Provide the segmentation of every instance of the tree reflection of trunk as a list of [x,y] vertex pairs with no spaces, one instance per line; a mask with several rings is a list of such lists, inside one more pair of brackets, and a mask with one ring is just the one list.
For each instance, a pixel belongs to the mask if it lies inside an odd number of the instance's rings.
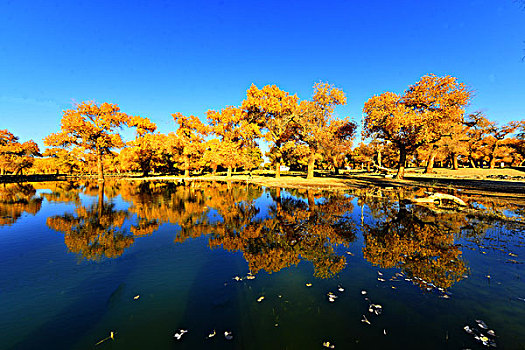
[[104,204],[104,186],[105,182],[98,182],[98,208],[99,220],[102,216]]
[[422,288],[428,288],[428,283],[446,289],[462,279],[467,270],[464,262],[460,259],[461,253],[458,245],[454,244],[454,236],[455,228],[448,225],[448,220],[443,222],[436,219],[432,212],[421,207],[408,207],[402,204],[396,209],[392,202],[385,201],[382,205],[384,209],[380,211],[373,210],[376,220],[363,226],[363,233],[365,238],[364,257],[372,263],[384,268],[399,267]]

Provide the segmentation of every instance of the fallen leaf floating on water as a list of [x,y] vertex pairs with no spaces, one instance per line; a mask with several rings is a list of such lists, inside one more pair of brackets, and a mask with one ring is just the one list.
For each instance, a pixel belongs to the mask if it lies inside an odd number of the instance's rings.
[[340,292],[344,292],[344,288],[340,285],[338,285],[338,291]]
[[258,298],[257,301],[258,303],[262,302],[265,298],[266,297],[262,296]]
[[212,333],[209,334],[207,338],[211,338],[215,336],[216,334],[216,330],[214,329]]
[[248,275],[247,277],[246,275],[246,279],[251,280],[255,279],[255,276],[251,275]]
[[[485,346],[490,347],[497,347],[495,340],[496,335],[493,330],[488,330],[488,327],[484,321],[480,320],[476,320],[476,325],[477,323],[478,328],[474,327],[470,327],[469,325],[464,326],[463,328],[468,334],[473,335],[474,339],[480,342]],[[486,335],[482,333],[487,329]]]
[[371,324],[369,320],[367,319],[365,315],[361,315],[363,316],[363,320],[362,318],[361,322],[366,323],[370,325]]
[[226,340],[232,340],[233,338],[232,332],[230,331],[225,331],[224,334]]
[[509,256],[513,257],[517,257],[519,255],[512,253],[508,253]]
[[115,337],[116,332],[112,331],[110,331],[110,335],[107,337],[101,340],[97,343],[94,345],[96,346],[110,339],[115,340],[114,335]]
[[486,330],[487,328],[488,330],[488,327],[484,321],[480,320],[476,320],[477,325],[481,328]]
[[174,338],[177,338],[175,339],[180,340],[184,334],[188,332],[188,330],[180,329],[179,331],[174,334]]
[[334,302],[335,300],[336,298],[337,300],[337,296],[331,292],[330,292],[326,295],[328,295],[328,298],[329,302]]
[[347,251],[346,254],[353,256],[355,255],[351,252]]
[[378,281],[385,282],[385,279],[381,278],[378,278]]
[[322,343],[323,347],[333,349],[335,348],[335,345],[332,344],[328,341]]
[[386,337],[387,333],[386,328],[385,330],[384,328],[383,333]]
[[307,288],[308,287],[311,287],[313,285],[310,283],[306,283]]
[[466,326],[464,326],[464,330],[469,334],[473,334],[474,332],[468,325]]
[[377,272],[379,276],[383,276],[383,273],[379,271],[377,271]]
[[373,313],[378,316],[382,313],[382,306],[378,304],[370,304],[369,307],[369,312],[372,313]]
[[233,279],[237,281],[242,281],[242,278],[238,276],[235,276]]
[[140,298],[140,295],[137,295],[132,299],[137,300]]
[[362,295],[366,295],[368,293],[364,290],[362,290],[361,293]]

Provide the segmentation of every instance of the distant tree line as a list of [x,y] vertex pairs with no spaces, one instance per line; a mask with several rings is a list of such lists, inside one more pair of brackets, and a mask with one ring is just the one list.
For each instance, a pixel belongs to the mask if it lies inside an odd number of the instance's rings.
[[[307,178],[312,178],[316,167],[338,172],[343,167],[397,168],[397,177],[402,179],[407,165],[425,166],[427,172],[432,172],[436,162],[457,169],[460,165],[493,168],[499,163],[518,165],[523,162],[525,155],[525,120],[513,121],[501,126],[490,120],[481,112],[466,115],[465,111],[472,94],[455,77],[426,75],[400,95],[388,91],[372,97],[364,104],[363,136],[367,142],[353,147],[357,125],[349,118],[334,117],[334,108],[347,103],[343,90],[326,83],[314,84],[312,99],[303,100],[271,84],[262,88],[252,85],[247,91],[245,99],[237,106],[227,106],[220,111],[208,110],[205,123],[195,116],[185,116],[180,113],[172,114],[176,130],[167,134],[156,132],[157,126],[147,118],[125,114],[116,104],[106,103],[82,102],[73,109],[64,111],[59,132],[51,134],[43,140],[47,148],[42,154],[33,140],[22,143],[9,130],[0,130],[0,174],[40,173],[96,174],[101,181],[106,173],[140,172],[144,177],[151,173],[180,174],[215,172],[220,168],[230,177],[234,169],[249,171],[262,167],[263,155],[259,145],[264,140],[270,148],[266,155],[275,171],[275,177],[279,178],[281,165],[307,171]],[[136,138],[125,143],[120,134],[123,127],[134,128]]]

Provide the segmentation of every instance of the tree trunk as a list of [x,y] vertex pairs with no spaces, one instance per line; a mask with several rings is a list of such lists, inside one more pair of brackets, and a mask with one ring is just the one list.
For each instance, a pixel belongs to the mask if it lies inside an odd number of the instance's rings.
[[405,148],[400,148],[400,155],[398,167],[398,171],[395,177],[397,179],[403,179],[404,177],[405,166],[406,160],[406,156],[407,156]]
[[367,162],[366,164],[367,172],[371,172],[370,162]]
[[230,165],[227,170],[227,177],[230,178],[231,178],[232,174],[232,168]]
[[458,165],[458,155],[456,153],[452,153],[453,168],[454,170],[458,170],[459,166]]
[[476,165],[474,160],[469,154],[469,167],[472,168],[476,168]]
[[307,179],[311,179],[314,178],[315,157],[315,152],[311,152],[310,156],[309,157],[307,175]]
[[280,178],[280,163],[281,162],[277,161],[275,167],[275,178],[278,179]]
[[489,157],[489,169],[494,169],[495,167],[496,159],[495,155],[499,145],[498,146],[498,141],[500,140],[498,140],[495,142]]
[[184,177],[188,177],[190,176],[189,169],[189,156],[187,155],[185,155],[184,160]]
[[491,153],[489,157],[489,169],[493,169],[495,168],[496,158],[494,154],[495,154],[494,151],[492,152]]
[[426,168],[424,172],[425,173],[433,173],[435,157],[437,156],[437,148],[433,148],[429,157]]
[[104,180],[103,165],[103,161],[102,152],[99,148],[97,151],[97,164],[98,176],[98,180],[99,182],[103,182]]
[[216,175],[217,167],[217,165],[213,165],[215,166],[212,166],[212,175]]
[[378,150],[377,159],[377,165],[380,167],[382,167],[382,155],[381,150]]

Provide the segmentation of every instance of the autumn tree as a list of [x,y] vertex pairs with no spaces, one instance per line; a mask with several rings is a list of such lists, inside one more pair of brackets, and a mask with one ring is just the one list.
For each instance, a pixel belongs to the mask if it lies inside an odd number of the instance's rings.
[[492,126],[489,131],[490,135],[487,139],[486,142],[489,152],[489,169],[494,169],[495,168],[497,152],[503,141],[508,135],[512,133],[518,128],[519,124],[513,121],[499,127],[495,122]]
[[178,127],[176,134],[178,136],[179,150],[183,157],[184,165],[184,176],[188,178],[190,169],[190,162],[201,157],[204,151],[204,137],[208,135],[209,129],[207,125],[201,122],[199,118],[192,115],[188,117],[185,116],[180,113],[171,114]]
[[469,139],[467,133],[467,128],[463,122],[460,123],[448,125],[447,130],[444,130],[442,138],[434,142],[421,147],[417,151],[419,154],[419,150],[427,148],[426,156],[426,166],[425,173],[433,173],[434,163],[439,154],[443,160],[449,159],[454,170],[458,170],[458,157],[461,155],[468,155],[468,143]]
[[525,157],[525,120],[523,120],[519,122],[519,131],[516,137],[516,140],[511,147],[512,147],[520,154],[524,157]]
[[340,169],[343,165],[347,154],[351,152],[356,128],[356,124],[347,119],[343,120],[334,119],[327,127],[326,130],[322,135],[320,142],[321,146],[321,153],[325,159],[333,168],[336,174],[338,174]]
[[[299,170],[306,169],[308,165],[309,158],[310,152],[308,145],[294,141],[288,141],[281,147],[281,151],[282,161],[293,170]],[[271,158],[272,154],[267,155]]]
[[57,147],[51,147],[53,148],[48,148],[44,151],[43,155],[47,161],[49,168],[55,172],[58,173],[72,174],[76,172],[80,172],[85,162],[84,155],[82,151],[79,147],[74,147],[70,149],[61,148]]
[[449,125],[460,123],[464,110],[470,98],[470,93],[464,84],[457,82],[456,78],[450,76],[440,77],[433,75],[428,75],[423,77],[415,84],[411,86],[401,96],[391,92],[386,92],[380,95],[374,96],[366,102],[363,111],[365,115],[364,136],[377,138],[390,141],[399,148],[399,160],[396,178],[403,179],[407,156],[423,145],[435,142],[441,138]]
[[247,91],[247,97],[242,103],[241,108],[245,110],[251,120],[257,121],[257,124],[263,126],[264,132],[264,138],[269,142],[270,146],[269,157],[272,159],[275,166],[275,177],[280,178],[280,167],[283,161],[283,155],[282,146],[296,135],[298,126],[297,122],[298,118],[297,114],[298,98],[296,95],[291,95],[274,85],[268,85],[260,89],[253,85]]
[[342,143],[352,138],[355,131],[355,125],[347,118],[341,120],[334,117],[333,113],[336,106],[346,104],[346,97],[343,91],[326,83],[316,83],[314,86],[314,93],[311,101],[301,101],[299,108],[299,112],[300,117],[298,121],[299,127],[299,139],[309,146],[309,155],[307,179],[313,179],[316,156],[319,156],[323,147],[334,147],[334,145]]
[[261,131],[258,124],[240,107],[229,106],[220,111],[208,110],[207,117],[213,133],[219,137],[220,143],[217,148],[215,154],[217,158],[214,162],[227,168],[227,177],[231,177],[232,170],[233,168],[247,163],[246,154],[246,149],[253,149],[258,147],[255,141],[256,138],[261,137]]
[[156,125],[146,118],[141,118],[136,121],[136,134],[135,139],[127,143],[127,147],[122,150],[119,155],[121,162],[123,162],[125,167],[129,167],[135,165],[141,170],[143,176],[147,176],[151,170],[153,162],[158,159],[158,150],[160,147],[158,134],[153,134],[157,127]]
[[0,131],[0,175],[3,175],[7,171],[13,172],[17,175],[21,173],[23,169],[29,168],[33,165],[35,156],[40,156],[40,151],[38,145],[32,140],[22,143],[19,142],[19,138],[6,129]]
[[65,147],[65,148],[77,146],[86,151],[96,156],[98,178],[100,182],[104,180],[103,161],[103,156],[111,153],[111,148],[121,148],[125,145],[120,135],[117,130],[124,126],[135,127],[139,128],[146,127],[148,123],[143,123],[148,120],[137,116],[134,117],[120,111],[120,109],[116,104],[104,103],[98,105],[93,102],[83,102],[77,105],[75,109],[65,110],[61,121],[61,132],[49,135],[44,139],[44,143],[48,146]]
[[504,125],[499,126],[494,122],[490,120],[481,112],[476,112],[468,116],[465,123],[468,127],[467,134],[469,138],[468,144],[469,152],[469,158],[473,167],[478,162],[488,161],[489,167],[491,170],[495,167],[498,151],[501,145],[504,145],[506,137],[516,131],[520,126],[520,122],[512,121]]

